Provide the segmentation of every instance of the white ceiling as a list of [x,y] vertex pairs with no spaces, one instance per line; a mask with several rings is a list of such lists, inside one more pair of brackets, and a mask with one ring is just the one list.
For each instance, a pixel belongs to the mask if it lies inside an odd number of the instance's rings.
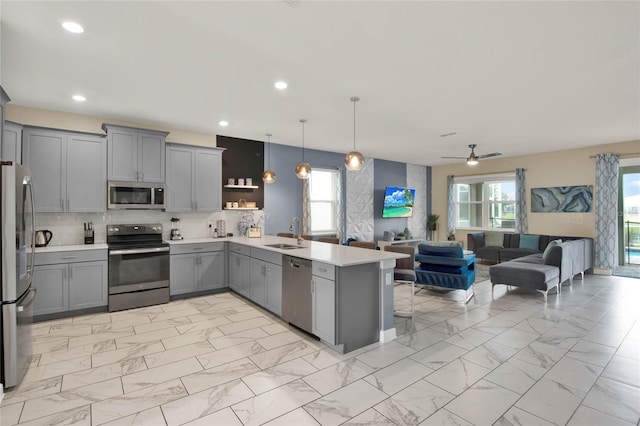
[[[349,99],[358,95],[356,145],[365,156],[432,166],[456,160],[441,160],[441,156],[467,156],[469,143],[477,144],[476,154],[499,151],[508,156],[640,139],[640,2],[495,2],[227,1],[189,2],[1,1],[1,83],[16,104],[265,141],[265,133],[273,133],[272,142],[300,146],[303,137],[299,118],[306,118],[305,146],[344,153],[353,145],[353,105]],[[63,20],[75,20],[86,28],[82,35],[67,33],[60,25]],[[282,93],[272,86],[277,79],[287,80],[289,88]],[[75,92],[87,95],[88,101],[80,105],[70,99]],[[223,118],[232,123],[224,130],[216,124]],[[439,136],[456,131],[455,137]]]

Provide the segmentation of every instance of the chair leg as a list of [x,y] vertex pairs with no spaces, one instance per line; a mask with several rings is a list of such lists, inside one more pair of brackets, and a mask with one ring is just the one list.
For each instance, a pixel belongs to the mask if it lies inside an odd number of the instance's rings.
[[413,320],[414,310],[414,294],[415,282],[411,281],[395,281],[394,284],[396,283],[411,284],[410,307],[410,311],[395,311],[394,309],[394,316],[412,318]]

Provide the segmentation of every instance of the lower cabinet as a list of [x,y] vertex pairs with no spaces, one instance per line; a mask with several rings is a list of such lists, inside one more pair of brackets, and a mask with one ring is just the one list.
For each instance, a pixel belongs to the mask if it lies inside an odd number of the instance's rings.
[[312,333],[320,338],[324,341],[331,344],[335,344],[335,332],[336,328],[335,319],[335,281],[314,275],[312,278]]
[[171,246],[170,265],[170,295],[177,295],[217,289],[225,287],[225,267],[226,263],[224,245],[220,243],[211,243],[207,244],[188,244]]
[[244,296],[250,299],[251,287],[251,259],[249,256],[239,253],[230,251],[229,256],[229,284],[230,288]]
[[34,266],[34,287],[36,291],[36,296],[34,304],[34,316],[105,306],[108,304],[108,262],[104,261],[99,261],[64,263],[40,265]]
[[281,265],[263,261],[259,259],[251,258],[251,290],[250,299],[278,315],[281,315],[282,305],[282,269]]

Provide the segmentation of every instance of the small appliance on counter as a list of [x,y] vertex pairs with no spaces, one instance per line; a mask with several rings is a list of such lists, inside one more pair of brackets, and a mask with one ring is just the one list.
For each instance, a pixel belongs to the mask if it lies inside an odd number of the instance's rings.
[[47,246],[52,239],[52,232],[48,230],[37,230],[35,233],[35,246],[38,247],[43,247]]
[[92,221],[88,223],[84,223],[84,244],[94,244],[94,233]]
[[227,236],[226,233],[226,224],[224,220],[217,220],[216,222],[216,226],[213,232],[213,237],[216,238],[222,238]]
[[170,232],[170,239],[173,240],[182,240],[183,238],[180,233],[180,219],[176,217],[172,217],[170,220],[172,223],[172,228]]
[[247,236],[250,238],[261,238],[261,228],[259,227],[252,227],[248,229],[248,231]]

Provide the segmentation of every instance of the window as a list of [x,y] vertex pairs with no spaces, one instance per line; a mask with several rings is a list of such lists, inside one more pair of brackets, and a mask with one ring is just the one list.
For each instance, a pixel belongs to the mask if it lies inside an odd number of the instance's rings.
[[309,179],[310,197],[311,225],[311,233],[315,235],[320,234],[337,234],[337,176],[338,170],[312,168],[311,174]]
[[456,228],[502,229],[515,229],[515,175],[503,175],[483,176],[454,178],[454,196]]

